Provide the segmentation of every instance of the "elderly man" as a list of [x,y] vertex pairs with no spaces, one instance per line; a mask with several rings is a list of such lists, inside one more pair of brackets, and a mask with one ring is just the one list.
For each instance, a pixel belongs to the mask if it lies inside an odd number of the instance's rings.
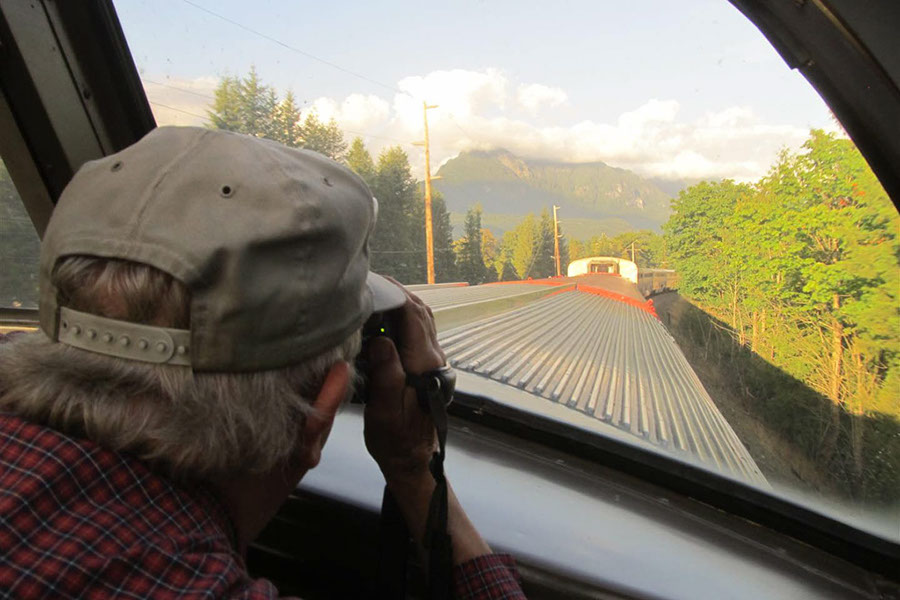
[[[333,422],[352,385],[362,326],[372,313],[396,308],[401,314],[398,348],[387,338],[375,338],[364,350],[371,366],[365,415],[365,444],[381,470],[413,537],[422,540],[435,481],[427,465],[435,447],[434,422],[421,410],[405,376],[426,373],[445,364],[430,313],[416,297],[368,270],[368,238],[374,228],[377,206],[365,184],[350,171],[320,155],[237,134],[193,128],[159,128],[125,151],[83,166],[60,199],[42,242],[40,332],[15,336],[0,346],[0,592],[11,597],[161,597],[270,598],[278,595],[271,583],[248,577],[243,553],[308,470],[316,466]],[[511,558],[492,554],[450,491],[448,500],[454,588],[459,597],[522,597]]]

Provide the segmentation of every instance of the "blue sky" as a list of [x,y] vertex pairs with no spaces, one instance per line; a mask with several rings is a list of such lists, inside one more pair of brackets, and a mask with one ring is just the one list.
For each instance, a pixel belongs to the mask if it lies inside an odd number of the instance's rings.
[[[834,128],[825,105],[801,76],[790,71],[753,25],[725,0],[661,0],[558,2],[465,1],[426,4],[407,2],[351,2],[307,3],[261,0],[251,3],[234,0],[115,0],[115,5],[159,122],[185,124],[202,121],[186,113],[202,114],[218,76],[244,73],[254,64],[264,80],[282,92],[291,88],[304,108],[315,107],[322,116],[336,118],[345,129],[363,133],[375,153],[388,144],[421,138],[421,97],[442,107],[430,113],[437,163],[467,148],[502,147],[537,158],[578,161],[601,160],[651,175],[672,177],[727,176],[751,180],[766,171],[780,146],[797,147],[810,127]],[[200,6],[383,85],[364,80],[290,50],[201,10]],[[414,147],[406,148],[415,167],[421,162]]]

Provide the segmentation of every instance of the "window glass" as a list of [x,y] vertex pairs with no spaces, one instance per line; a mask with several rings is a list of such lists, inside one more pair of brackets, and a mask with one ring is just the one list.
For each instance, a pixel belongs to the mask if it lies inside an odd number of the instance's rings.
[[40,247],[40,242],[32,223],[24,208],[23,204],[3,162],[0,160],[0,266],[0,308],[36,308],[38,300],[38,282],[37,278]]
[[[898,213],[851,140],[802,76],[789,69],[760,33],[726,0],[570,3],[566,8],[517,2],[461,2],[430,6],[404,2],[324,3],[309,11],[289,1],[174,3],[163,9],[153,0],[116,0],[116,6],[158,123],[225,128],[317,151],[343,162],[366,179],[380,203],[380,222],[371,243],[372,268],[413,286],[435,312],[443,344],[459,375],[459,386],[595,433],[677,456],[897,539],[900,491],[900,339],[897,324],[899,278]],[[425,197],[433,211],[431,265],[425,239]]]

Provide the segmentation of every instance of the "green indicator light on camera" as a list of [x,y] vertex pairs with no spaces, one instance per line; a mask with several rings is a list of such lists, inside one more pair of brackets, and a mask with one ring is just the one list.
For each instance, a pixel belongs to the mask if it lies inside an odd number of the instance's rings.
[[386,329],[383,327],[381,327],[380,330],[380,332],[384,334],[385,332],[386,334]]

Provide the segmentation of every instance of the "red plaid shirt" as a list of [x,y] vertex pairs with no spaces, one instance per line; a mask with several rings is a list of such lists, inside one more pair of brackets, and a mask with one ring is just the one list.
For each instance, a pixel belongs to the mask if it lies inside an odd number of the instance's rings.
[[[242,556],[235,550],[232,524],[218,501],[205,489],[182,489],[148,470],[140,461],[105,449],[89,441],[75,439],[0,412],[0,596],[16,598],[277,598],[277,589],[267,580],[249,578]],[[524,598],[512,558],[501,555],[487,555],[462,564],[453,571],[456,597],[469,599]]]

